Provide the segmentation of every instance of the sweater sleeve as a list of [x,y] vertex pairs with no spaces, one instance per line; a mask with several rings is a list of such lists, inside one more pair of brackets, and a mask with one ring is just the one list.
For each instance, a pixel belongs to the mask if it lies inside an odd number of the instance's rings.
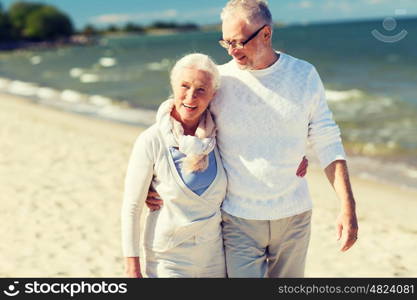
[[137,139],[134,145],[130,158],[127,169],[124,186],[124,192],[121,216],[122,242],[123,253],[125,257],[134,257],[139,256],[139,251],[140,229],[139,227],[141,214],[148,192],[152,180],[154,163],[151,153],[151,143],[145,137],[143,132]]
[[331,163],[336,160],[345,160],[346,157],[340,135],[340,131],[338,126],[333,119],[333,115],[328,106],[325,96],[325,90],[319,75],[314,67],[313,68],[309,77],[309,90],[312,94],[313,100],[309,118],[308,140],[315,152],[323,169],[327,167]]

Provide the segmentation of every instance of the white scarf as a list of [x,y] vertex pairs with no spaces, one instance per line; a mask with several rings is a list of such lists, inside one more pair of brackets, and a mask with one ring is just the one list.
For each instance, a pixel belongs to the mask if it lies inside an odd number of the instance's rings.
[[171,115],[172,110],[174,107],[174,99],[168,99],[159,106],[156,119],[159,127],[163,134],[165,140],[168,146],[178,147],[180,152],[184,153],[186,155],[182,161],[182,169],[187,173],[207,170],[208,164],[208,155],[214,148],[216,144],[216,127],[212,118],[211,114],[207,108],[200,118],[200,120],[194,136],[184,135],[184,130],[182,124],[176,120]]

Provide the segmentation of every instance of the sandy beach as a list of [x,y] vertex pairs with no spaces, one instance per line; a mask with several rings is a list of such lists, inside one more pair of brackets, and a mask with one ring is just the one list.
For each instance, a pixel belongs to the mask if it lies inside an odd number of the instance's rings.
[[[122,200],[124,175],[133,142],[140,132],[141,128],[76,115],[41,106],[14,96],[0,94],[0,218],[1,222],[0,233],[0,277],[123,277],[123,261],[120,242],[120,209]],[[306,277],[417,277],[417,255],[413,252],[417,246],[417,191],[402,189],[398,187],[351,177],[356,198],[360,229],[358,242],[350,251],[342,253],[336,240],[334,224],[337,216],[339,203],[323,172],[312,167],[307,175],[314,203],[311,244],[307,260]]]

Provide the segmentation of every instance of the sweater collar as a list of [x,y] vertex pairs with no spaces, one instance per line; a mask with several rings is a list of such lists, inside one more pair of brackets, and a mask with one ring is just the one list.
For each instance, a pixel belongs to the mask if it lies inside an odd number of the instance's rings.
[[[239,69],[239,70],[248,72],[256,77],[261,77],[266,76],[273,73],[279,69],[283,64],[286,55],[279,51],[276,51],[277,55],[279,55],[279,59],[276,60],[272,65],[268,67],[263,69],[255,70],[249,69],[251,70],[245,70]],[[238,68],[237,63],[233,61],[232,61],[235,67]]]

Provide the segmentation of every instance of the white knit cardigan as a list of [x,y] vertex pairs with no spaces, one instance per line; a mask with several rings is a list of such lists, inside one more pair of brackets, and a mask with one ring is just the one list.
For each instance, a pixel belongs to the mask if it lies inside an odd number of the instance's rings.
[[[140,244],[147,248],[157,251],[167,251],[190,237],[195,236],[197,243],[221,237],[221,220],[220,207],[225,195],[227,182],[226,177],[217,148],[214,148],[217,165],[217,173],[215,179],[204,193],[200,196],[196,194],[185,185],[176,169],[175,164],[169,151],[169,138],[163,136],[160,124],[156,124],[142,132],[135,142],[128,166],[125,182],[125,186],[121,217],[122,221],[122,245],[124,257],[139,256]],[[159,211],[152,212],[144,206],[150,184],[155,189],[164,201],[163,207]]]

